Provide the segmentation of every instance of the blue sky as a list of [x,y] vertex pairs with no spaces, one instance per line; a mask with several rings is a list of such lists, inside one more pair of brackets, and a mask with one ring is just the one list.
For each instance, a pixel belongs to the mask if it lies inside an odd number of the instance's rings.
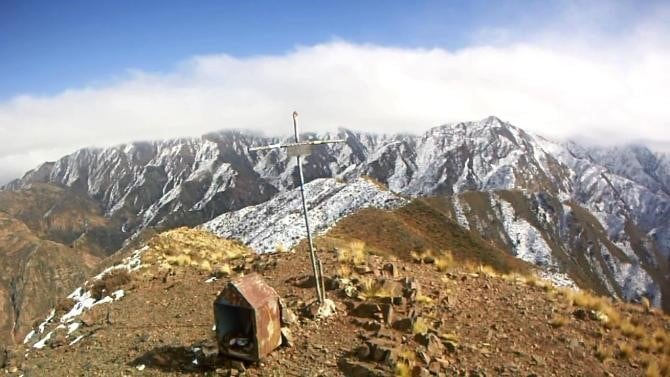
[[420,132],[443,123],[483,119],[492,114],[527,130],[557,140],[572,138],[608,145],[639,141],[660,150],[670,151],[670,95],[670,2],[656,1],[563,0],[559,1],[291,1],[62,1],[0,0],[0,184],[43,162],[89,146],[103,147],[132,141],[192,136],[227,128],[247,129],[267,134],[285,135],[292,110],[299,110],[304,127],[317,132],[343,127],[374,132]]
[[176,63],[195,55],[225,53],[242,57],[251,55],[280,53],[301,45],[310,45],[338,38],[352,42],[404,47],[439,47],[454,49],[488,41],[477,40],[481,30],[512,27],[516,30],[531,30],[561,10],[554,3],[543,1],[422,1],[412,3],[401,1],[335,1],[331,2],[297,1],[127,1],[67,1],[3,0],[0,6],[0,99],[22,94],[52,94],[65,89],[85,85],[99,85],[116,78],[130,69],[164,71],[172,69]]

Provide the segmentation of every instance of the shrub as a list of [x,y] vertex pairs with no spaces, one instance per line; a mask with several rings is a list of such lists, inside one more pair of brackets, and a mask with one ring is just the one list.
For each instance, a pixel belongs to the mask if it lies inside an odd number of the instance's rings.
[[111,293],[117,290],[123,285],[128,283],[132,280],[129,271],[124,268],[117,269],[113,269],[94,282],[91,288],[91,296],[97,300],[98,300]]

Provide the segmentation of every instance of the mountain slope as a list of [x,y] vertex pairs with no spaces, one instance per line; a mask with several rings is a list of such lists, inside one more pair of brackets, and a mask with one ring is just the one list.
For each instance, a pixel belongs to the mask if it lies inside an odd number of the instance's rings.
[[10,344],[17,339],[22,339],[34,321],[56,303],[56,299],[82,281],[102,259],[119,249],[125,237],[120,230],[120,225],[111,218],[106,217],[98,204],[86,196],[75,194],[69,189],[48,184],[37,183],[26,189],[18,191],[0,191],[0,282],[0,343]]
[[[75,375],[115,375],[120,374],[177,375],[209,374],[263,376],[273,375],[386,376],[412,371],[418,375],[596,375],[639,376],[645,369],[667,373],[668,358],[665,351],[670,343],[663,316],[657,311],[619,303],[552,286],[546,282],[516,275],[501,275],[486,269],[470,270],[456,263],[441,271],[434,264],[421,264],[366,254],[356,263],[341,260],[338,251],[320,251],[329,285],[328,297],[335,302],[336,313],[332,317],[313,320],[309,307],[315,291],[302,283],[309,274],[310,264],[304,244],[293,253],[251,255],[244,253],[223,260],[219,254],[232,245],[197,231],[179,229],[159,236],[131,254],[125,263],[108,271],[128,271],[129,280],[113,286],[114,295],[94,300],[88,286],[76,290],[69,296],[78,300],[71,310],[49,316],[25,344],[12,351],[6,367],[17,374]],[[286,310],[284,326],[289,329],[293,339],[258,363],[243,363],[217,356],[212,327],[212,301],[229,280],[253,272],[260,274],[284,300]],[[233,266],[231,277],[206,271],[198,264],[163,266],[161,261],[179,250],[190,251],[218,264],[227,263]],[[90,281],[108,281],[106,273]]]

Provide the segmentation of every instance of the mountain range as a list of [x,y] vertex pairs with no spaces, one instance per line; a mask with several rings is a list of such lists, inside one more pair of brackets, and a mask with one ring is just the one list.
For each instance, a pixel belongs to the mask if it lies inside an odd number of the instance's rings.
[[[670,254],[670,157],[641,146],[591,147],[572,142],[557,143],[527,132],[491,116],[480,121],[437,126],[420,135],[380,135],[342,130],[336,133],[304,134],[302,138],[342,138],[346,142],[319,147],[303,164],[312,221],[320,232],[331,228],[347,215],[354,216],[360,208],[373,207],[388,211],[404,211],[398,226],[405,226],[412,214],[434,220],[416,223],[458,227],[461,233],[484,240],[490,245],[537,267],[538,273],[563,285],[573,285],[624,300],[637,301],[644,297],[668,311],[670,307],[668,258]],[[54,305],[56,296],[80,283],[86,273],[125,244],[150,232],[182,226],[201,226],[214,232],[250,244],[260,252],[296,245],[304,236],[297,198],[298,165],[281,150],[250,152],[247,148],[289,140],[225,130],[200,137],[136,143],[101,149],[84,148],[53,162],[47,162],[6,185],[0,193],[0,214],[4,217],[2,231],[3,241],[3,264],[1,329],[17,337],[27,332],[38,311]],[[35,266],[36,250],[45,250],[57,256],[69,255],[66,262],[47,258],[50,270],[79,263],[82,267],[38,280],[27,278],[26,266]],[[365,226],[369,233],[381,232],[385,219],[381,217]],[[40,302],[39,307],[23,307],[17,303]],[[61,281],[62,287],[53,286],[49,281]],[[429,247],[419,242],[415,247]]]

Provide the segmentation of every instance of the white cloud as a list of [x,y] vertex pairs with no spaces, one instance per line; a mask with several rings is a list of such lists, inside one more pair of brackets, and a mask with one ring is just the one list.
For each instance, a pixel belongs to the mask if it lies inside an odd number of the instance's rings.
[[558,49],[546,40],[542,42],[513,43],[506,46],[480,46],[451,51],[440,49],[406,49],[354,44],[340,41],[299,48],[281,55],[240,58],[224,55],[201,56],[182,63],[171,73],[131,72],[126,78],[106,87],[72,89],[51,97],[22,96],[0,104],[0,179],[32,168],[46,159],[56,159],[66,151],[88,146],[105,146],[124,142],[182,136],[196,136],[206,132],[228,128],[254,129],[269,134],[289,134],[292,110],[299,110],[302,128],[308,130],[324,130],[342,127],[378,132],[419,132],[442,123],[480,119],[492,114],[526,129],[553,138],[582,135],[609,143],[646,139],[668,144],[670,140],[670,70],[670,52],[667,41],[645,30],[641,37],[616,44]]

